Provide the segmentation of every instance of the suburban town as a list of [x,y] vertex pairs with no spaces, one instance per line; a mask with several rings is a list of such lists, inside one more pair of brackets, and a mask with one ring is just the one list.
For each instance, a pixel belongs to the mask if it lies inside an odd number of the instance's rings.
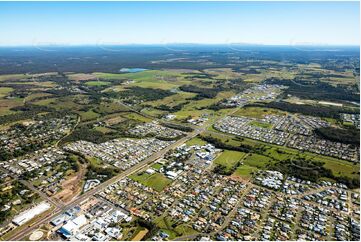
[[360,241],[360,10],[360,2],[266,1],[199,1],[147,1],[131,2],[115,1],[45,2],[0,1],[0,241]]

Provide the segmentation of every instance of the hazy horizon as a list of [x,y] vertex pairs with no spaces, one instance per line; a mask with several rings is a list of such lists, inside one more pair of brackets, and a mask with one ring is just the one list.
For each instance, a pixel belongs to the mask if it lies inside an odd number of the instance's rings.
[[359,8],[359,2],[0,2],[0,46],[36,46],[59,45],[140,45],[173,44],[240,44],[263,45],[278,45],[347,46],[359,46],[360,39]]

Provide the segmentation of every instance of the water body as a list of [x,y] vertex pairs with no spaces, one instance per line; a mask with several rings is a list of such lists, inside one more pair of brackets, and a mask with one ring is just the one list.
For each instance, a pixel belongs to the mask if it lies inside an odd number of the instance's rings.
[[134,73],[146,71],[148,69],[140,68],[123,68],[119,70],[119,72],[126,73]]

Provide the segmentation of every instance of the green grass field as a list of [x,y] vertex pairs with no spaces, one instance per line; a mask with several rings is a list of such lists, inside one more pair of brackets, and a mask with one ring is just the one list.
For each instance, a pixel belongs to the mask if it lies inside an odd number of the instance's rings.
[[348,161],[342,160],[336,158],[320,155],[314,153],[306,152],[301,152],[295,149],[283,146],[279,146],[250,139],[245,138],[241,141],[236,140],[236,139],[229,135],[224,135],[221,133],[218,134],[214,133],[208,133],[207,135],[220,139],[223,142],[234,146],[238,146],[241,144],[245,144],[249,145],[253,147],[264,147],[265,149],[262,155],[257,154],[253,154],[247,157],[243,161],[245,165],[253,166],[257,168],[263,169],[270,159],[271,162],[284,160],[297,158],[298,157],[307,159],[320,161],[325,163],[324,167],[331,169],[331,170],[335,176],[345,176],[353,178],[358,178],[360,175],[356,173],[360,168],[360,164],[354,164]]
[[192,83],[189,81],[184,79],[181,74],[176,72],[165,70],[149,70],[135,73],[111,74],[113,73],[93,73],[99,78],[105,79],[122,80],[132,80],[135,82],[125,85],[119,85],[114,88],[119,91],[126,87],[136,86],[146,88],[172,89],[180,86],[181,85],[188,84]]
[[240,165],[233,174],[235,176],[239,176],[245,178],[250,178],[252,175],[252,173],[256,172],[258,169],[255,167],[247,165],[243,164],[245,165]]
[[257,126],[257,127],[270,129],[272,128],[272,124],[268,123],[255,121],[251,121],[250,124],[250,125]]
[[14,98],[10,99],[0,99],[0,115],[6,115],[14,113],[16,113],[17,112],[10,109],[14,107],[21,106],[23,103],[23,99],[21,98]]
[[90,110],[85,112],[83,111],[78,112],[81,117],[81,120],[84,121],[88,121],[93,120],[99,117],[100,115],[92,110]]
[[267,164],[271,164],[271,163],[273,160],[268,157],[261,155],[253,153],[250,153],[243,161],[245,165],[257,168],[264,169],[265,169]]
[[157,173],[150,175],[144,172],[142,173],[140,173],[129,176],[129,178],[142,184],[146,186],[150,187],[159,192],[161,191],[172,182],[170,179],[166,178],[163,174]]
[[234,165],[244,157],[245,153],[236,151],[224,150],[221,155],[217,157],[215,161],[213,162],[216,164],[218,164],[226,166],[227,169],[231,169]]
[[156,170],[159,171],[163,166],[163,165],[159,163],[156,163],[151,166],[151,167]]
[[59,99],[55,98],[46,98],[48,99],[44,99],[33,102],[32,103],[36,105],[46,106],[52,103],[54,103]]
[[203,140],[199,138],[195,137],[196,138],[193,138],[190,140],[186,142],[186,145],[190,146],[195,145],[199,145],[201,146],[206,144],[208,143]]
[[179,223],[177,223],[171,219],[172,218],[167,216],[163,216],[158,218],[154,220],[156,224],[160,229],[162,231],[169,235],[169,236],[168,240],[172,240],[178,237],[190,235],[198,233],[189,225],[184,223],[182,224],[176,225]]
[[25,74],[6,74],[4,75],[0,75],[0,81],[16,80],[17,79],[29,78],[32,77]]
[[12,88],[10,87],[0,87],[0,98],[2,98],[6,96],[15,89]]
[[132,119],[139,122],[151,122],[152,120],[152,119],[142,116],[136,113],[125,113],[127,114],[123,114],[122,116],[129,119]]

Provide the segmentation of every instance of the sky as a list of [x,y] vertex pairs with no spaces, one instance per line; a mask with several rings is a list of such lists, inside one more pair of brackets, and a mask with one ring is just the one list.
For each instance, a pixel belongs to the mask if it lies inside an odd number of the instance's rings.
[[360,11],[359,2],[0,2],[0,46],[13,45],[47,45],[58,44],[62,45],[103,44],[154,44],[177,43],[198,43],[217,44],[244,43],[278,45],[359,45],[360,37]]

